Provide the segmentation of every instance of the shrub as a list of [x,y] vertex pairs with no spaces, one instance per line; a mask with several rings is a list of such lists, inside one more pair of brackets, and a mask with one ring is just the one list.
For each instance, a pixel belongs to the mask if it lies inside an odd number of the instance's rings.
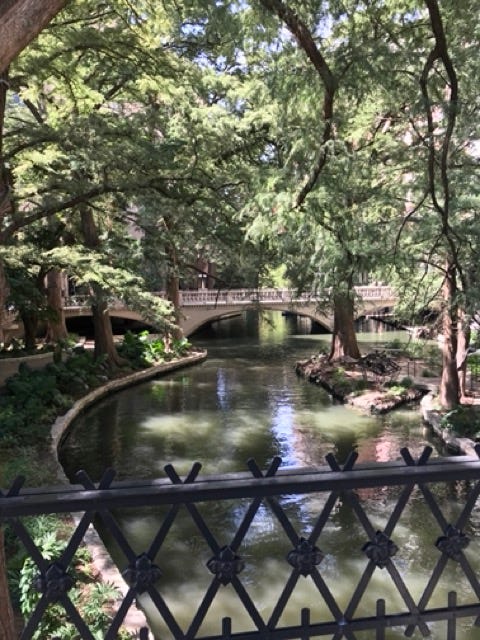
[[155,365],[171,359],[185,355],[191,347],[191,343],[185,338],[175,339],[170,342],[161,338],[152,338],[147,330],[139,333],[126,332],[123,341],[118,350],[121,356],[129,360],[136,368],[142,368]]
[[441,427],[452,431],[458,436],[463,437],[478,438],[480,435],[480,413],[475,408],[460,406],[443,415],[441,419]]
[[[111,620],[111,603],[120,596],[117,588],[107,583],[95,582],[90,571],[90,555],[87,549],[83,547],[77,551],[67,572],[73,584],[68,594],[74,605],[81,613],[82,618],[89,627],[94,637],[104,637]],[[26,520],[32,538],[46,560],[54,562],[60,558],[71,532],[70,528],[56,516],[42,516]],[[39,569],[30,557],[25,557],[17,576],[19,588],[18,594],[20,609],[25,618],[30,618],[42,595],[38,589]],[[63,606],[56,603],[47,608],[37,629],[33,636],[33,640],[58,637],[67,640],[78,638],[78,632],[68,618]],[[130,638],[129,634],[122,633],[121,638]],[[17,555],[21,556],[21,550]]]
[[336,393],[340,395],[345,396],[354,391],[354,386],[352,382],[346,375],[345,370],[341,367],[337,367],[333,373],[331,379],[332,385]]
[[21,364],[17,373],[6,381],[4,394],[0,399],[0,442],[5,445],[29,445],[44,440],[51,425],[57,416],[63,414],[73,403],[75,398],[80,396],[107,380],[103,361],[95,361],[92,353],[83,351],[74,355],[65,362],[51,363],[41,370],[33,370],[25,363]]

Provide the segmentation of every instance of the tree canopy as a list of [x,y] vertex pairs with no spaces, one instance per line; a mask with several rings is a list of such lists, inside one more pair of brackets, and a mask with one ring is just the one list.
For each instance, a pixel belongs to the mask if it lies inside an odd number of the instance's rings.
[[[459,399],[457,339],[478,307],[478,141],[478,28],[473,17],[480,3],[428,0],[369,2],[354,0],[263,0],[257,3],[231,1],[141,2],[80,0],[69,4],[11,64],[3,86],[1,166],[3,190],[0,227],[6,276],[0,279],[3,301],[25,278],[68,266],[70,276],[91,290],[93,300],[108,300],[108,282],[116,282],[115,296],[139,291],[165,287],[175,308],[178,285],[189,282],[204,259],[217,264],[216,287],[267,282],[270,271],[283,264],[289,282],[300,289],[322,291],[336,318],[331,357],[358,354],[353,326],[356,300],[353,286],[367,276],[395,284],[407,322],[427,306],[443,314],[444,354],[443,403],[452,407]],[[157,309],[156,321],[170,327],[172,308]],[[18,278],[12,271],[21,252],[31,255]],[[62,5],[51,1],[40,30]],[[118,276],[99,276],[112,268]]]

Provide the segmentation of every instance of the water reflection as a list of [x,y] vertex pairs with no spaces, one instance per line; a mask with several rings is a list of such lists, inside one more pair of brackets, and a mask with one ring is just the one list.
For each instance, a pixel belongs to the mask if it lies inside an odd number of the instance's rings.
[[[180,474],[187,473],[195,460],[202,461],[204,474],[245,470],[246,459],[253,457],[265,469],[276,454],[282,457],[284,466],[316,466],[324,464],[325,456],[332,451],[341,462],[355,449],[361,461],[385,461],[398,458],[400,448],[407,445],[415,458],[428,442],[417,410],[404,410],[382,417],[364,416],[331,402],[326,392],[296,377],[293,363],[318,351],[330,337],[289,334],[290,319],[273,313],[266,324],[250,314],[245,323],[240,318],[215,326],[202,344],[209,349],[209,359],[202,364],[116,394],[82,415],[61,452],[62,463],[71,477],[77,468],[84,468],[97,480],[106,466],[117,468],[119,477],[163,477],[163,466],[171,462]],[[185,632],[213,578],[205,566],[214,553],[186,511],[180,512],[156,560],[162,571],[161,591]],[[237,553],[247,562],[240,580],[266,622],[274,613],[276,603],[292,571],[285,559],[293,545],[268,505],[261,505]],[[341,608],[346,608],[367,563],[362,548],[368,536],[347,500],[339,496],[317,543],[324,554],[320,573]],[[439,556],[434,543],[440,532],[418,489],[395,527],[395,544],[400,548],[394,562],[415,598],[419,597]],[[220,547],[230,544],[248,508],[248,500],[234,503],[199,505],[199,512]],[[220,633],[219,619],[231,615],[235,629],[254,629],[254,623],[229,584],[216,594],[210,611],[199,633]],[[311,577],[300,578],[280,617],[281,624],[299,624],[298,613],[303,607],[312,607],[312,620],[332,620],[332,612],[323,604]],[[167,513],[159,508],[121,514],[122,529],[138,554],[146,550]],[[298,535],[308,537],[327,501],[325,495],[285,496],[280,503]],[[377,569],[372,576],[368,592],[359,605],[365,615],[374,615],[376,599],[385,596],[390,611],[405,608],[388,572]],[[357,491],[375,529],[384,530],[400,489],[378,489]],[[449,564],[434,602],[445,607],[447,592],[453,584],[463,600],[472,600],[472,590],[458,566]],[[439,496],[446,517],[453,520],[459,508],[458,495],[466,486],[445,487]],[[150,613],[157,638],[171,637],[146,597],[142,604]],[[111,540],[112,552],[123,569],[126,562]],[[478,543],[474,542],[467,551],[471,558],[479,554]],[[404,637],[400,630],[388,630],[387,639]],[[458,640],[478,638],[474,631],[465,631]],[[479,514],[475,511],[472,528],[480,524]],[[443,628],[432,637],[446,637]],[[359,632],[358,640],[372,640]],[[413,638],[422,637],[417,630]]]

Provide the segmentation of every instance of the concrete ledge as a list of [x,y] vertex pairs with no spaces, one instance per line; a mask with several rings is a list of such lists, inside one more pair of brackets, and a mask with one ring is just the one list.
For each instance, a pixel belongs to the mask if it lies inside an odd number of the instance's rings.
[[[57,475],[62,484],[68,484],[69,482],[58,459],[58,448],[71,427],[72,422],[88,407],[94,404],[103,398],[122,389],[142,382],[160,375],[201,362],[207,358],[207,352],[201,352],[173,361],[160,364],[119,379],[113,380],[89,393],[77,401],[67,413],[57,418],[51,429],[51,448],[57,467]],[[128,590],[128,587],[94,527],[90,525],[85,534],[83,539],[90,552],[94,566],[100,574],[103,581],[114,585],[122,595],[122,599],[114,604],[115,610],[119,608]],[[136,638],[141,627],[149,627],[144,613],[133,604],[129,609],[122,626]],[[80,519],[79,514],[71,514],[77,525]],[[153,639],[151,633],[148,638]]]

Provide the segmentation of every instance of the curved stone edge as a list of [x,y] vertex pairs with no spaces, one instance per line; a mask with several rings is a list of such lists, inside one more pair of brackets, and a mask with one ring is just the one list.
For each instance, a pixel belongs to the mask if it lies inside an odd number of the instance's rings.
[[[72,423],[85,409],[111,394],[160,375],[169,372],[202,362],[207,356],[207,352],[203,351],[180,359],[160,364],[119,379],[113,380],[87,394],[80,399],[63,415],[58,417],[51,428],[51,449],[57,468],[56,472],[59,482],[70,484],[58,459],[58,448],[68,433]],[[113,605],[115,610],[119,607],[128,590],[128,587],[94,527],[91,523],[84,536],[83,540],[91,555],[93,564],[104,582],[114,585],[123,596]],[[140,628],[149,626],[142,610],[132,605],[129,609],[122,624],[124,628],[136,638]],[[80,520],[80,514],[72,514],[72,518],[78,524]],[[153,640],[151,633],[148,637]]]
[[466,438],[453,435],[441,426],[441,420],[442,416],[441,412],[435,409],[433,405],[434,396],[430,393],[422,398],[420,404],[423,420],[430,426],[433,431],[445,444],[447,449],[457,454],[470,456],[478,458],[475,448],[475,442],[469,438]]

